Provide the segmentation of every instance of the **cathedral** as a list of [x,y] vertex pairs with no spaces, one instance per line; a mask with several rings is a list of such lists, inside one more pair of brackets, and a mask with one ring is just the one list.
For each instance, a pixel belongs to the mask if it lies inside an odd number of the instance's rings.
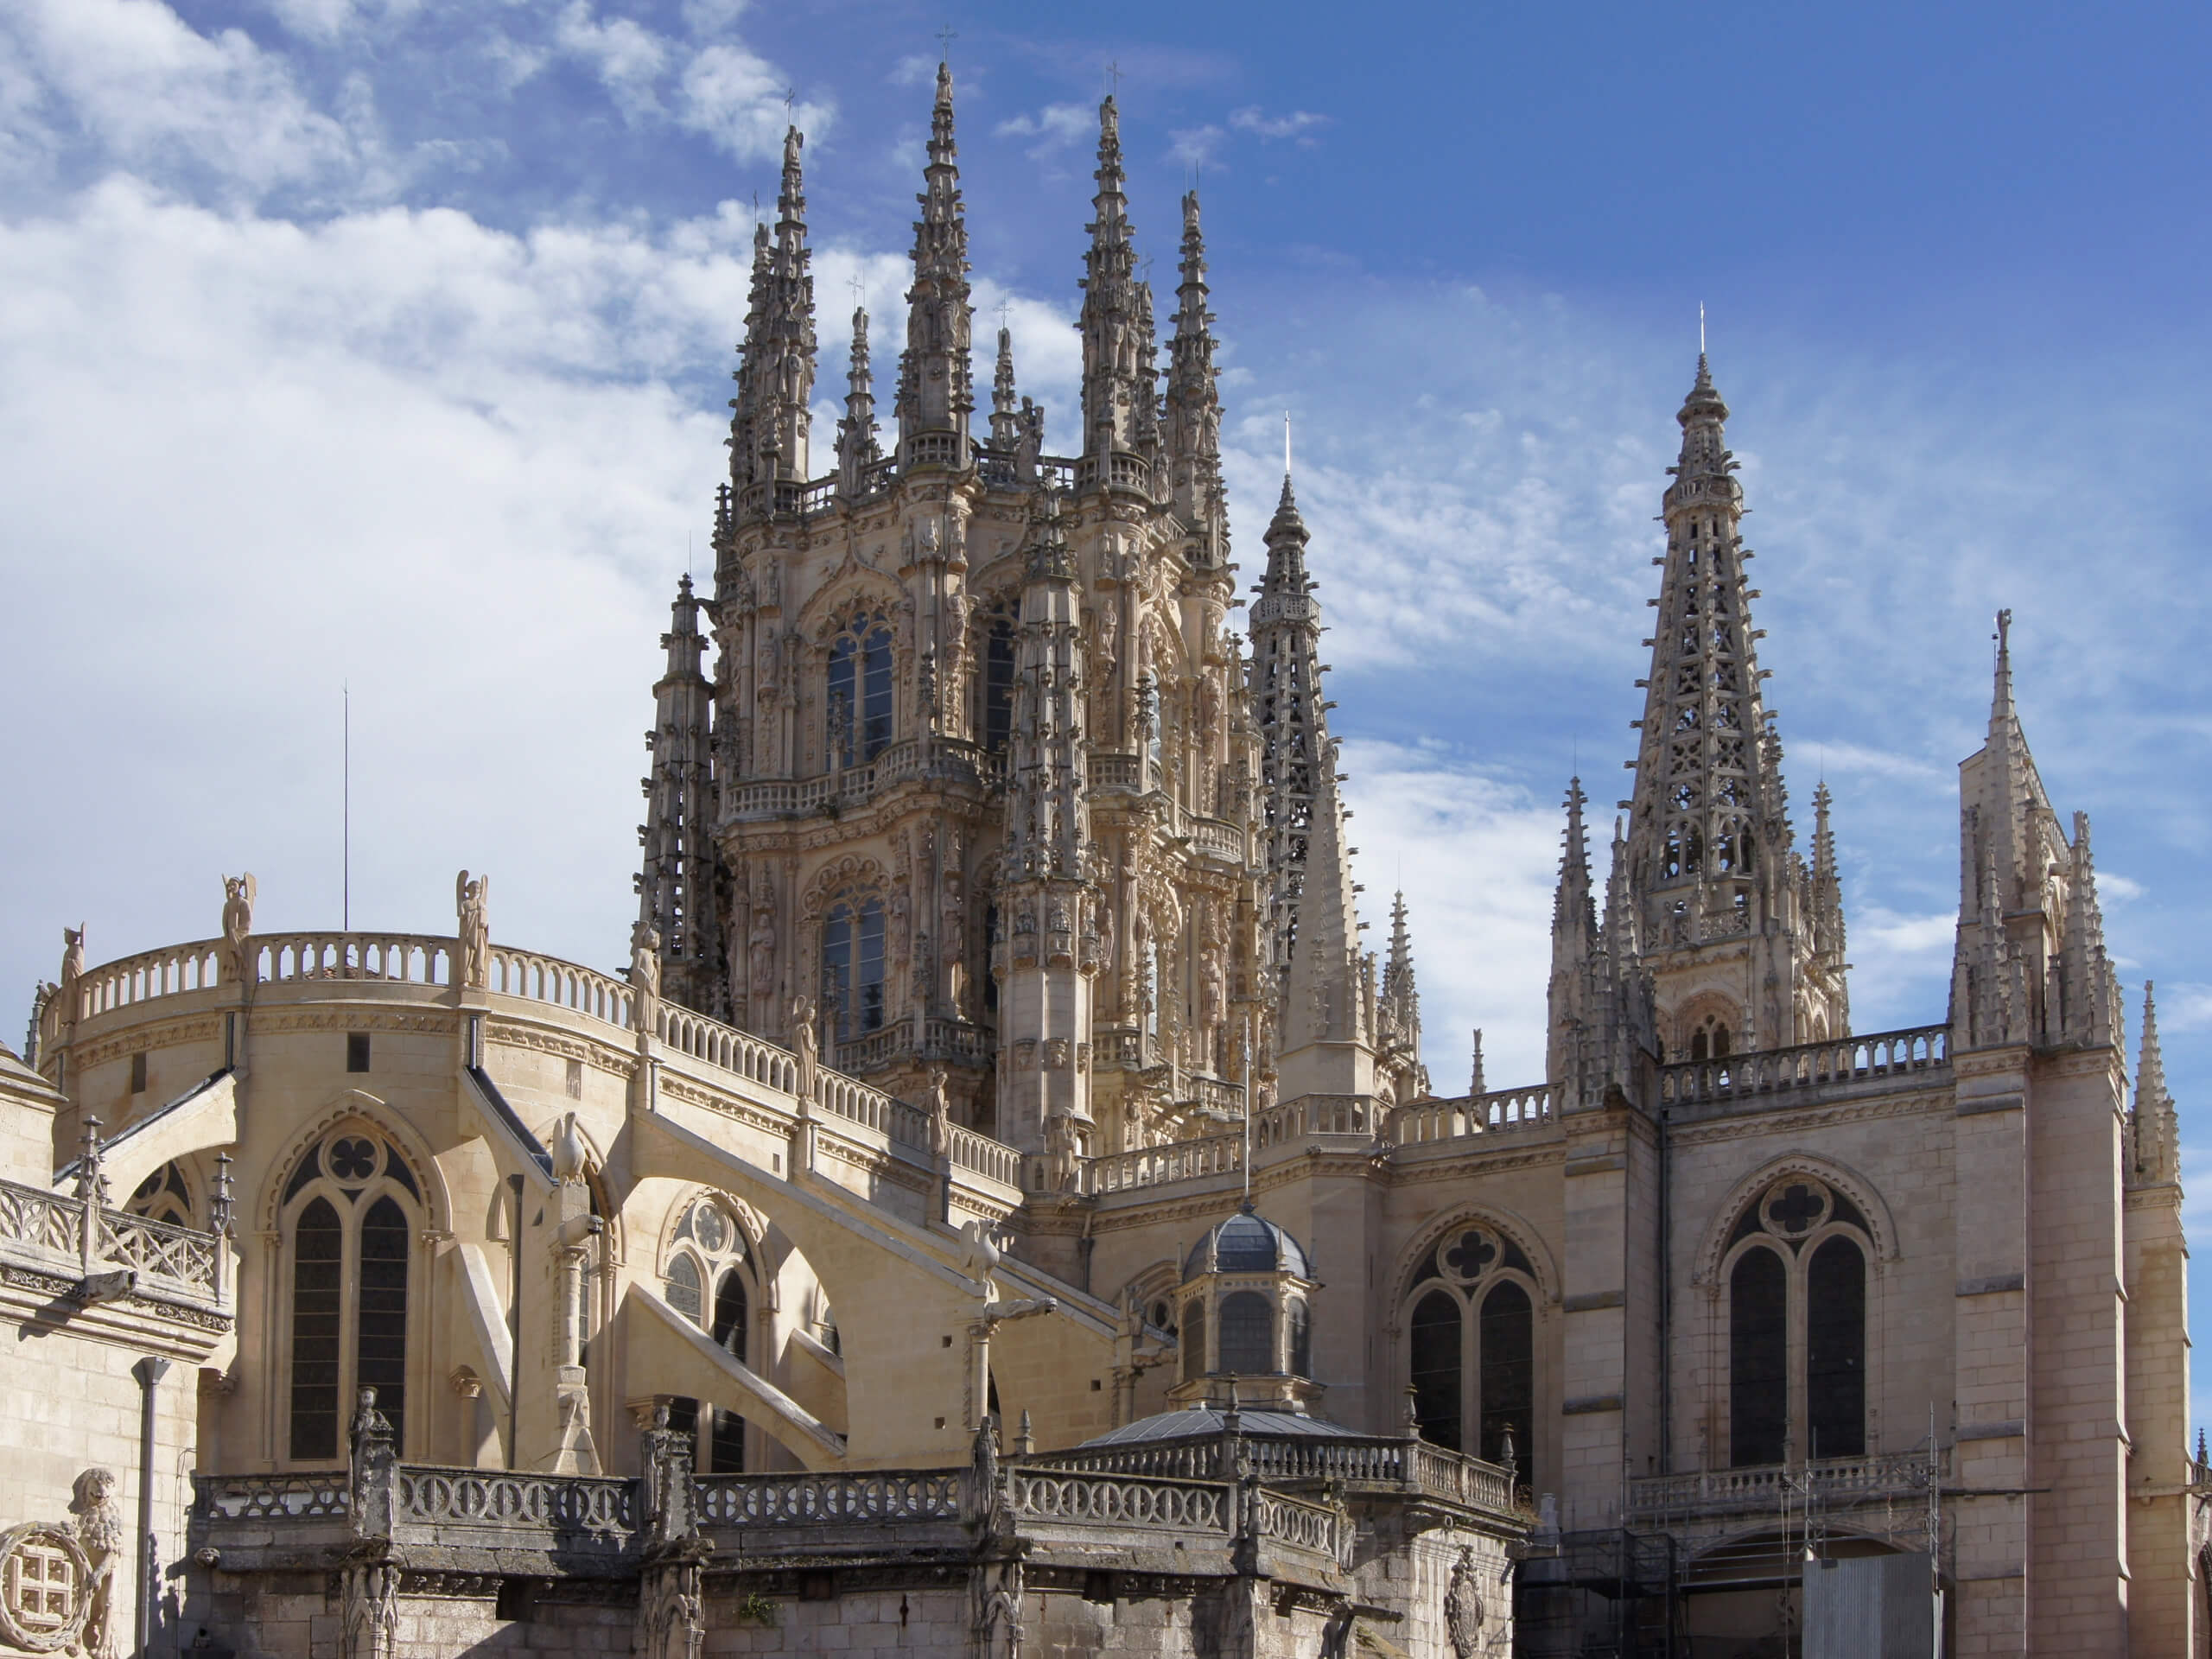
[[1165,350],[1130,213],[1115,99],[1103,101],[1081,283],[1081,431],[1050,436],[1001,328],[981,415],[952,79],[938,69],[897,373],[879,412],[867,312],[856,309],[834,448],[814,453],[817,331],[799,132],[786,136],[775,221],[758,226],[708,594],[678,585],[655,686],[630,967],[612,976],[502,941],[486,874],[461,872],[453,917],[411,934],[257,931],[252,876],[226,877],[217,935],[97,964],[79,929],[0,1073],[0,1300],[17,1336],[0,1359],[0,1651],[375,1659],[627,1651],[660,1659],[880,1648],[989,1659],[1548,1656],[2212,1655],[2212,1469],[2191,1452],[2178,1136],[2146,989],[2132,1076],[2085,816],[2056,808],[2029,750],[2000,613],[1986,742],[1960,766],[1958,918],[1949,1003],[1909,1030],[1855,1031],[1829,794],[1800,842],[1759,663],[1728,409],[1703,356],[1680,410],[1635,760],[1614,815],[1566,784],[1541,1078],[1440,1096],[1424,1065],[1412,930],[1401,898],[1379,953],[1363,950],[1306,523],[1287,474],[1241,594],[1230,539],[1200,202],[1186,194]]

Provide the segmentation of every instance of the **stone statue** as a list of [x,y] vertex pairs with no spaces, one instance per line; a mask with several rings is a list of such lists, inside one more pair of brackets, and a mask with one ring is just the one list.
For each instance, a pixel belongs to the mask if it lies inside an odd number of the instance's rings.
[[113,1497],[118,1484],[116,1474],[104,1467],[85,1469],[74,1483],[73,1501],[73,1532],[92,1572],[83,1591],[89,1605],[78,1644],[87,1659],[116,1659],[118,1649],[113,1592],[118,1555],[125,1540],[124,1522]]
[[929,1086],[926,1100],[929,1125],[930,1148],[934,1158],[942,1162],[949,1158],[951,1141],[950,1110],[946,1090],[947,1071],[942,1066],[932,1066],[929,1073]]
[[791,1013],[793,1028],[792,1045],[798,1061],[797,1093],[800,1100],[802,1115],[810,1115],[819,1062],[818,1036],[817,1030],[817,1007],[813,999],[802,996],[794,1001]]
[[466,987],[481,988],[488,984],[488,874],[473,878],[464,868],[457,876],[455,891],[460,957],[460,982]]
[[751,926],[747,942],[750,992],[760,1012],[766,1014],[767,1001],[773,993],[776,944],[772,893],[767,875],[763,871],[753,889]]
[[1045,1125],[1048,1187],[1052,1191],[1064,1193],[1074,1192],[1079,1175],[1079,1135],[1073,1115],[1058,1109],[1048,1115]]
[[229,981],[248,982],[253,976],[247,941],[252,929],[252,913],[258,891],[256,879],[250,871],[237,878],[223,877],[226,898],[221,912],[221,923],[226,948],[222,966]]
[[633,993],[633,1017],[637,1030],[651,1030],[660,995],[662,938],[658,931],[641,919],[634,925],[631,942],[632,957],[629,978]]
[[948,989],[956,1015],[960,1014],[966,957],[966,928],[961,871],[954,865],[944,871],[940,906],[941,918],[940,936],[948,976]]
[[81,924],[75,929],[64,928],[65,953],[60,969],[60,984],[65,990],[72,988],[85,972],[86,965],[85,941],[86,927]]

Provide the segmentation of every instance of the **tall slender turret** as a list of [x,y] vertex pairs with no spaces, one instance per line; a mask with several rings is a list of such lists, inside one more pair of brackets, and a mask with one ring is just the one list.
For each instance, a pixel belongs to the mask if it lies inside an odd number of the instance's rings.
[[1321,772],[1326,770],[1329,747],[1318,655],[1322,615],[1306,566],[1308,539],[1287,469],[1280,504],[1265,535],[1268,565],[1250,613],[1252,650],[1248,687],[1260,738],[1263,836],[1270,880],[1270,913],[1278,970],[1287,970],[1298,946],[1300,902]]
[[1109,95],[1100,105],[1100,136],[1090,245],[1085,255],[1084,295],[1078,325],[1083,344],[1084,455],[1102,461],[1114,452],[1138,452],[1154,422],[1151,408],[1153,365],[1146,355],[1149,327],[1149,296],[1135,279],[1135,255],[1127,203],[1116,99]]
[[2073,814],[2074,832],[2069,879],[2067,884],[2061,979],[2062,1019],[2057,1034],[2071,1043],[2094,1047],[2120,1042],[2121,1017],[2116,979],[2105,944],[2101,906],[2097,893],[2088,814],[2078,810]]
[[1709,1046],[1772,1047],[1842,1032],[1845,1016],[1840,963],[1823,959],[1799,907],[1806,883],[1787,811],[1779,739],[1764,707],[1744,564],[1751,556],[1738,537],[1744,500],[1724,431],[1728,412],[1700,353],[1694,384],[1678,416],[1683,442],[1663,503],[1667,543],[1644,713],[1626,848],[1629,888],[1656,980],[1660,1027],[1671,1051],[1688,1052],[1701,1033]]
[[1175,326],[1166,385],[1164,449],[1169,484],[1178,512],[1199,536],[1204,556],[1209,560],[1226,558],[1219,439],[1222,413],[1218,397],[1205,259],[1198,194],[1194,190],[1183,197],[1184,226]]
[[1281,1051],[1279,1064],[1281,1097],[1288,1101],[1309,1095],[1371,1093],[1376,1081],[1372,966],[1359,952],[1356,900],[1335,779],[1333,747],[1325,741],[1315,758],[1311,832],[1300,902],[1298,948],[1291,962],[1279,1017]]
[[731,376],[736,390],[728,404],[733,412],[730,435],[726,442],[730,452],[729,470],[731,491],[740,497],[754,479],[760,457],[759,423],[760,388],[765,373],[766,299],[771,280],[772,247],[766,222],[756,220],[747,317],[739,347],[739,365]]
[[1010,451],[1018,445],[1022,435],[1022,417],[1018,397],[1010,328],[1002,325],[998,333],[990,430],[993,447]]
[[1548,993],[1547,1079],[1555,1084],[1566,1077],[1579,1052],[1590,1019],[1588,969],[1599,945],[1599,931],[1585,821],[1586,797],[1579,777],[1572,779],[1565,803],[1567,815],[1551,934],[1551,968]]
[[1421,1021],[1405,896],[1401,889],[1393,894],[1389,947],[1383,964],[1378,997],[1377,1042],[1383,1066],[1390,1072],[1395,1098],[1401,1103],[1428,1094],[1427,1072],[1421,1062]]
[[718,810],[711,756],[713,687],[701,668],[705,641],[697,626],[701,607],[687,574],[679,582],[670,631],[660,640],[666,652],[665,673],[655,687],[656,720],[645,740],[652,759],[651,775],[642,781],[649,817],[638,830],[644,855],[636,887],[640,898],[639,919],[659,935],[663,995],[709,1015],[725,1014],[720,913],[721,864],[712,835]]
[[1077,1045],[1090,1039],[1093,977],[1101,962],[1084,728],[1087,667],[1074,563],[1066,543],[1057,493],[1047,493],[1028,561],[1015,637],[1007,796],[998,902],[1001,938],[994,942],[994,973],[999,982],[999,1136],[1027,1151],[1047,1153],[1058,1161],[1091,1147],[1089,1071],[1077,1065]]
[[810,410],[817,352],[814,298],[800,157],[804,138],[794,127],[785,136],[775,238],[769,255],[758,334],[752,336],[750,353],[756,399],[753,438],[760,448],[754,480],[803,481],[809,474]]
[[868,337],[868,315],[857,306],[852,316],[852,338],[849,362],[849,385],[845,413],[838,427],[837,456],[840,493],[848,499],[856,499],[865,489],[868,470],[882,459],[875,421]]
[[939,64],[919,220],[915,221],[906,347],[902,358],[897,399],[901,465],[938,464],[961,468],[969,463],[969,423],[974,404],[970,351],[972,322],[964,217],[958,182],[951,79],[948,66]]
[[2178,1116],[2164,1077],[2157,1023],[2153,985],[2146,981],[2145,986],[2142,1033],[2132,1117],[2136,1181],[2139,1184],[2172,1182],[2178,1179]]

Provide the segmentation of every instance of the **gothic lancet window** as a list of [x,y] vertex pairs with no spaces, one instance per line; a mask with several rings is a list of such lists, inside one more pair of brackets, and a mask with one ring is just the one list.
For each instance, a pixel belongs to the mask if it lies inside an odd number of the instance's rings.
[[303,1154],[287,1182],[279,1206],[280,1226],[289,1259],[283,1281],[290,1299],[281,1328],[287,1340],[284,1438],[290,1460],[308,1463],[332,1461],[345,1455],[341,1426],[356,1389],[372,1388],[403,1450],[406,1445],[416,1238],[423,1224],[417,1179],[397,1150],[370,1128],[350,1124],[334,1132]]
[[1764,1248],[1748,1250],[1738,1262],[1730,1279],[1731,1461],[1736,1467],[1783,1462],[1788,1429],[1787,1326],[1787,1273],[1780,1255]]
[[880,896],[842,899],[831,907],[824,922],[822,947],[823,1002],[834,1017],[836,1040],[842,1042],[881,1027],[885,1018],[885,908]]
[[1730,1236],[1731,1248],[1742,1247],[1728,1275],[1731,1465],[1739,1466],[1781,1462],[1793,1446],[1799,1456],[1819,1459],[1860,1457],[1866,1452],[1868,1235],[1865,1217],[1847,1197],[1810,1175],[1791,1175],[1776,1182],[1746,1205]]
[[1268,1298],[1255,1291],[1238,1291],[1224,1297],[1219,1306],[1218,1370],[1230,1374],[1259,1375],[1274,1373],[1278,1369],[1274,1351],[1273,1311]]
[[[713,1341],[741,1364],[748,1363],[750,1313],[754,1303],[751,1281],[752,1257],[746,1235],[728,1209],[713,1197],[701,1196],[683,1209],[673,1230],[661,1275],[671,1307],[707,1332]],[[671,1402],[671,1427],[695,1436],[695,1467],[715,1473],[743,1472],[746,1463],[746,1421],[740,1413],[683,1396]]]
[[828,679],[830,743],[838,764],[848,766],[866,764],[890,743],[892,735],[892,636],[888,624],[872,613],[862,611],[848,620],[830,644]]
[[1423,1437],[1440,1446],[1500,1462],[1510,1434],[1520,1483],[1534,1481],[1536,1378],[1535,1278],[1528,1255],[1512,1240],[1481,1224],[1470,1223],[1450,1230],[1416,1265],[1409,1294],[1408,1368],[1414,1416]]
[[1002,613],[992,618],[985,632],[983,647],[982,705],[980,728],[985,749],[994,753],[1005,752],[1010,738],[1013,714],[1015,657],[1013,617]]

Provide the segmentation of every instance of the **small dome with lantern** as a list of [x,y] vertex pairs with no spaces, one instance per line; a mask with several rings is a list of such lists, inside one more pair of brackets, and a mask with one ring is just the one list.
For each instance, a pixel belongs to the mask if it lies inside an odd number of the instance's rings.
[[1180,1378],[1167,1392],[1179,1406],[1198,1405],[1235,1398],[1249,1407],[1304,1413],[1323,1391],[1313,1380],[1311,1299],[1321,1287],[1306,1249],[1285,1229],[1257,1214],[1249,1199],[1236,1212],[1208,1230],[1185,1256],[1177,1295]]

